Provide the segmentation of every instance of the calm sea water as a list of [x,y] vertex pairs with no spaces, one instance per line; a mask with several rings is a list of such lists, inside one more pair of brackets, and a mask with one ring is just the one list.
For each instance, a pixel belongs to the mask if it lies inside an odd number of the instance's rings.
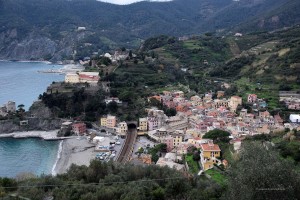
[[25,105],[25,109],[28,110],[32,103],[37,99],[39,95],[46,91],[47,86],[54,81],[60,81],[64,80],[64,76],[62,75],[50,73],[38,73],[39,70],[58,69],[62,67],[62,66],[43,63],[41,62],[12,62],[0,61],[0,105],[4,104],[10,100],[16,102],[16,105],[23,104]]
[[[62,66],[36,62],[12,62],[0,61],[0,106],[10,100],[15,101],[17,105],[24,104],[27,111],[33,102],[33,101],[37,100],[38,96],[44,92],[49,84],[55,81],[62,81],[65,77],[59,74],[43,73],[38,73],[38,70],[58,69]],[[14,177],[20,173],[25,172],[30,172],[38,175],[43,174],[51,174],[53,166],[56,162],[59,145],[59,141],[44,141],[40,139],[22,139],[0,138],[0,177],[6,176],[9,177]]]
[[25,172],[30,172],[37,175],[46,174],[51,174],[53,166],[57,158],[57,154],[59,145],[59,141],[46,141],[39,139],[34,138],[22,139],[4,138],[0,138],[0,177],[14,177],[19,174]]

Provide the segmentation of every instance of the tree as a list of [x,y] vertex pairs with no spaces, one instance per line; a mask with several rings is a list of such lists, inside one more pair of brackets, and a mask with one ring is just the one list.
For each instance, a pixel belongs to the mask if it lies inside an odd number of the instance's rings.
[[215,130],[212,130],[206,133],[203,137],[203,138],[207,139],[211,139],[215,141],[216,142],[220,141],[221,142],[229,142],[229,138],[230,134],[229,132],[217,129],[213,129]]
[[165,111],[165,113],[168,117],[173,116],[175,116],[177,113],[176,109],[172,108],[171,108],[162,109]]
[[108,103],[107,107],[109,111],[110,112],[114,114],[115,113],[117,113],[118,109],[118,105],[115,101],[111,101],[113,102]]
[[259,142],[245,142],[243,145],[239,160],[232,164],[232,166],[229,171],[229,187],[227,197],[229,199],[235,200],[242,199],[254,200],[259,199],[273,199],[277,200],[288,199],[300,199],[300,187],[299,189],[300,180],[299,173],[295,170],[293,165],[289,162],[280,158],[277,152],[270,146],[267,148]]
[[22,119],[23,119],[25,111],[24,106],[24,104],[21,104],[17,106],[18,108],[17,113],[19,118]]
[[195,161],[199,161],[200,159],[200,152],[196,150],[196,151],[193,152],[193,160]]
[[19,111],[24,110],[24,106],[25,108],[24,104],[21,104],[17,106]]

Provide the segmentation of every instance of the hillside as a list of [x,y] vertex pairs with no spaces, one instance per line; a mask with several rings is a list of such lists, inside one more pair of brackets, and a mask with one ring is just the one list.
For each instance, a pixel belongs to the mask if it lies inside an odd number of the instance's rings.
[[202,36],[195,36],[183,41],[174,40],[170,37],[163,36],[146,40],[140,51],[153,52],[157,55],[160,61],[165,67],[169,66],[173,66],[182,72],[182,70],[186,71],[183,78],[177,80],[185,80],[180,82],[188,85],[191,90],[203,93],[210,90],[221,90],[221,83],[224,82],[237,86],[235,93],[240,95],[246,98],[247,94],[256,93],[262,98],[268,99],[270,108],[274,109],[279,107],[278,90],[299,90],[300,73],[299,69],[300,37],[300,27],[296,26],[289,29],[270,33],[266,32],[261,32],[243,35],[242,37],[230,35],[225,37],[220,37],[210,34],[205,34]]
[[[290,0],[289,6],[283,9],[284,0],[243,0],[236,2],[229,0],[176,0],[169,2],[141,2],[124,6],[115,5],[92,0],[75,0],[71,1],[63,0],[0,0],[0,59],[40,60],[42,59],[54,61],[68,59],[78,60],[95,52],[101,53],[109,49],[113,49],[124,46],[130,48],[139,46],[140,42],[146,38],[163,34],[177,36],[198,34],[210,31],[230,30],[232,28],[238,28],[242,24],[251,22],[257,17],[267,14],[276,18],[272,26],[251,26],[251,31],[259,29],[275,29],[292,25],[299,22],[299,4],[297,0]],[[78,31],[77,27],[86,27],[86,30]],[[275,17],[280,15],[280,19]]]

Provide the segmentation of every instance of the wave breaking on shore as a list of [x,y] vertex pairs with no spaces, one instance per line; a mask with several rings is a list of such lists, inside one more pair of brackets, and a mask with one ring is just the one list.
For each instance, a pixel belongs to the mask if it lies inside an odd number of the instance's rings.
[[57,153],[57,157],[55,162],[52,168],[51,174],[53,175],[51,176],[56,176],[56,174],[57,176],[56,167],[58,163],[61,158],[61,156],[63,148],[63,143],[64,141],[62,140],[59,145],[58,151]]

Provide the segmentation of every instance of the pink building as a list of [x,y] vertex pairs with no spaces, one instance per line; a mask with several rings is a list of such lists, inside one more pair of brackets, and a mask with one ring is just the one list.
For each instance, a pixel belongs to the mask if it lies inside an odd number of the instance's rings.
[[167,152],[169,152],[173,150],[174,148],[173,139],[174,138],[170,136],[166,138],[165,138],[163,142],[166,144],[167,144]]
[[148,117],[148,130],[150,131],[154,130],[158,128],[158,120],[154,117]]
[[253,103],[257,101],[257,95],[255,94],[249,94],[248,97],[248,101],[249,103]]
[[72,130],[75,134],[80,135],[84,135],[86,132],[86,124],[81,122],[80,123],[76,123],[72,125]]
[[107,119],[107,126],[108,128],[112,128],[116,127],[116,117],[114,116],[108,116]]

